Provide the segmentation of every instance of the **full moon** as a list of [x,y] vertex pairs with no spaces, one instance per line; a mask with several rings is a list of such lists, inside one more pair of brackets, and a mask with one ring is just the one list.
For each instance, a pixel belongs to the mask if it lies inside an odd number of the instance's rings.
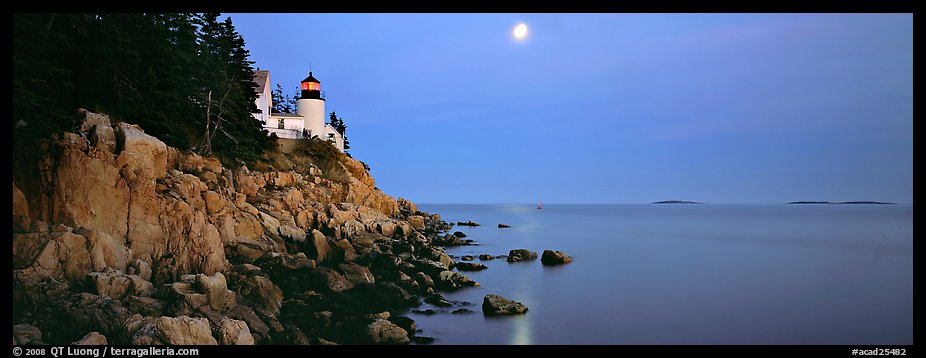
[[524,39],[527,36],[528,30],[527,24],[521,23],[516,26],[515,27],[513,31],[513,35],[516,39],[520,40]]

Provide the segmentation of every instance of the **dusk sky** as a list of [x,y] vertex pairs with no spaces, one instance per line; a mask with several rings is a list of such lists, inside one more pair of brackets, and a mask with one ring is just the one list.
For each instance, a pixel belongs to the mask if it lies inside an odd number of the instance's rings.
[[[223,14],[229,16],[245,40],[255,67],[270,70],[271,85],[281,84],[290,96],[311,68],[327,97],[326,112],[335,111],[347,123],[352,156],[368,164],[380,190],[421,203],[642,203],[672,199],[719,203],[779,203],[801,200],[841,201],[866,200],[913,203],[913,19],[911,14]],[[512,29],[522,21],[530,30],[522,42],[512,37]]]

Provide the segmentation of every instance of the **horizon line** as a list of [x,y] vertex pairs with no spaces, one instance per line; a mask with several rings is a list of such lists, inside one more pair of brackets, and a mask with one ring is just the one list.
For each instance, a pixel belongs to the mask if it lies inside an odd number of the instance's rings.
[[[728,205],[825,205],[858,202],[860,201],[836,201],[832,202],[818,204],[812,203],[790,204],[793,202],[698,202],[693,204],[683,203],[676,204],[670,203],[664,203],[660,205],[709,205],[713,204]],[[413,202],[417,205],[533,205],[536,203],[528,202],[420,202]],[[584,202],[550,202],[542,204],[547,205],[631,205],[644,204],[648,205],[655,204],[658,202]],[[873,201],[889,205],[914,205],[911,203]],[[846,205],[883,205],[881,204],[867,204],[862,203],[858,204],[843,204]],[[794,202],[809,202],[807,199]]]

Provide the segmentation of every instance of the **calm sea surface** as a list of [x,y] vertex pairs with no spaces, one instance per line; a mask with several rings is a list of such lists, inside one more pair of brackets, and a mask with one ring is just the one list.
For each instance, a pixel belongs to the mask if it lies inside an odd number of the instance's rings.
[[[545,205],[542,211],[531,205],[418,205],[421,210],[440,214],[448,222],[475,220],[483,227],[454,227],[480,244],[447,249],[456,260],[460,255],[507,254],[510,249],[525,248],[540,253],[545,249],[564,250],[575,259],[571,264],[545,268],[539,260],[523,263],[508,263],[504,260],[482,261],[489,269],[465,273],[482,285],[444,294],[450,300],[473,302],[471,314],[458,314],[426,304],[419,309],[433,308],[439,313],[432,315],[409,313],[425,336],[435,337],[437,344],[912,344],[913,320],[913,212],[912,205]],[[530,309],[524,316],[484,317],[480,306],[485,294],[497,294],[526,304]],[[509,229],[497,229],[498,222],[513,226]]]

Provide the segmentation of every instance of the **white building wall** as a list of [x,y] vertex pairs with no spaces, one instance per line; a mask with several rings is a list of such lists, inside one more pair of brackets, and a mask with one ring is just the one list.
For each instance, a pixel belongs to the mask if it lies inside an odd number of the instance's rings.
[[271,112],[271,105],[272,99],[270,87],[269,74],[267,77],[267,81],[264,85],[264,89],[263,92],[259,93],[257,98],[255,102],[256,107],[262,111],[262,113],[255,113],[254,116],[256,119],[265,125],[275,125],[275,123],[269,123],[270,116]]
[[329,134],[333,134],[334,145],[342,152],[344,152],[344,145],[343,136],[339,133],[337,131],[334,127],[329,124],[326,124],[324,130],[325,135],[319,138],[324,140],[328,140],[333,136],[329,136]]
[[325,101],[318,99],[299,99],[297,102],[297,113],[303,117],[304,121],[304,128],[310,131],[312,135],[316,135],[321,139],[325,139],[324,133],[325,121]]
[[[303,118],[299,117],[292,117],[270,116],[268,123],[263,126],[271,133],[276,133],[278,138],[298,139],[302,137],[304,126]],[[279,122],[281,118],[283,121],[283,128],[279,128]]]

